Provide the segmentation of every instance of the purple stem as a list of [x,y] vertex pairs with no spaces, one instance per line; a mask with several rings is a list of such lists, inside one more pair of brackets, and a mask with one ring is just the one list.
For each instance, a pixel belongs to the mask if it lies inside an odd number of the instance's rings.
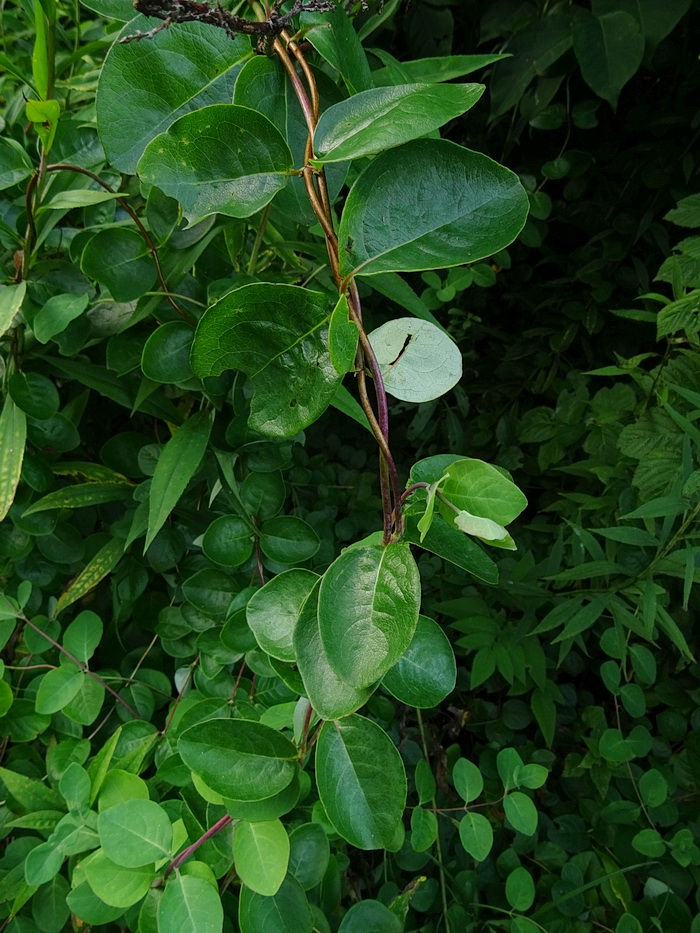
[[231,816],[225,815],[195,841],[172,860],[165,872],[163,878],[164,881],[172,871],[177,869],[205,842],[210,839],[227,826],[231,824],[233,820]]

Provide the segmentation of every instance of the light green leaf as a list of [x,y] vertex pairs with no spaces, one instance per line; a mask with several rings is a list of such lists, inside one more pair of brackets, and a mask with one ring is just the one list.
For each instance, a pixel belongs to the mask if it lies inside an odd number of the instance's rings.
[[443,395],[456,385],[462,375],[462,355],[454,341],[441,329],[426,321],[420,321],[412,316],[388,321],[370,333],[369,337],[380,367],[386,391],[400,400],[414,402],[425,402]]
[[129,198],[129,192],[109,192],[104,190],[78,189],[59,192],[43,201],[39,210],[55,209],[70,210],[77,208],[92,206],[120,198]]
[[386,545],[366,546],[347,549],[333,562],[324,575],[320,586],[318,612],[320,637],[329,662],[338,676],[354,687],[367,688],[381,678],[399,659],[409,646],[417,625],[420,602],[420,582],[417,567],[407,542],[396,542]]
[[639,25],[631,15],[619,9],[597,17],[585,10],[579,10],[574,17],[573,32],[574,49],[584,79],[594,92],[615,107],[621,90],[640,67],[644,54],[644,40]]
[[48,882],[58,874],[65,858],[62,851],[47,841],[35,847],[27,854],[24,865],[24,877],[27,883],[33,887],[37,887]]
[[155,867],[151,865],[130,868],[118,865],[110,860],[101,848],[82,862],[89,885],[98,898],[111,907],[127,908],[141,900],[149,890],[156,875]]
[[200,464],[205,452],[212,426],[212,413],[202,411],[191,416],[175,433],[163,449],[156,465],[149,494],[149,508],[148,529],[144,551],[146,551],[176,505]]
[[354,368],[359,335],[359,331],[355,322],[349,319],[349,310],[346,295],[341,295],[332,313],[329,324],[328,343],[331,360],[339,375],[344,375]]
[[314,135],[314,165],[354,159],[378,153],[429,133],[466,112],[478,101],[485,88],[479,84],[462,84],[442,85],[413,83],[367,90],[329,108],[321,116]]
[[522,866],[518,866],[507,876],[505,889],[508,902],[514,910],[523,911],[529,910],[534,902],[535,896],[535,886],[532,877],[527,869]]
[[537,828],[538,817],[536,808],[532,800],[521,792],[517,791],[506,795],[503,804],[505,815],[514,830],[525,835],[533,835]]
[[397,749],[384,730],[373,722],[358,715],[354,714],[340,721],[326,723],[321,730],[316,749],[316,773],[319,795],[329,819],[339,834],[357,848],[366,849],[393,848],[406,800],[406,778],[403,763]]
[[265,206],[287,184],[287,175],[293,167],[292,155],[281,133],[266,117],[254,110],[232,104],[216,104],[182,116],[148,144],[137,166],[138,173],[146,181],[159,187],[165,194],[178,200],[191,225],[212,214],[218,213],[237,218],[249,217]]
[[[529,206],[527,196],[515,174],[482,155],[444,140],[425,139],[413,141],[376,157],[355,182],[345,203],[339,230],[341,273],[345,275],[369,275],[393,271],[417,271],[459,265],[492,255],[513,241],[524,225]],[[436,188],[431,181],[438,176],[441,183]]]
[[98,830],[101,844],[107,857],[117,865],[128,868],[139,868],[168,857],[171,849],[173,835],[170,820],[165,810],[152,800],[135,799],[122,802],[100,813],[98,817]]
[[453,520],[455,525],[462,531],[466,533],[490,542],[495,541],[501,541],[509,536],[507,530],[497,523],[489,519],[473,515],[466,510],[462,510],[455,515]]
[[86,566],[69,584],[60,596],[56,605],[55,614],[57,615],[64,609],[83,596],[97,585],[116,566],[124,551],[124,542],[118,538],[112,538],[95,554]]
[[349,715],[365,704],[373,692],[373,688],[356,688],[347,683],[336,674],[330,664],[321,640],[318,619],[318,593],[320,586],[320,579],[315,585],[301,609],[293,634],[293,644],[299,672],[302,678],[306,694],[313,708],[323,719],[330,720]]
[[455,788],[466,804],[477,799],[483,790],[484,782],[481,772],[475,763],[466,758],[459,758],[455,764],[453,769],[452,778]]
[[618,729],[608,729],[604,731],[599,740],[599,751],[601,756],[607,761],[614,763],[620,763],[630,761],[636,757],[634,748],[630,742],[626,739]]
[[433,845],[438,835],[438,826],[437,817],[435,813],[421,807],[413,808],[411,816],[411,847],[417,852],[425,851]]
[[227,370],[241,370],[249,376],[256,387],[251,404],[250,427],[263,434],[274,437],[291,437],[316,420],[326,408],[335,394],[340,379],[328,352],[328,317],[330,313],[326,296],[296,286],[269,284],[253,284],[235,290],[208,309],[199,322],[193,347],[192,360],[195,373],[201,377],[218,375]]
[[54,509],[87,507],[124,499],[130,499],[133,494],[133,488],[130,484],[122,483],[106,483],[90,482],[66,487],[52,492],[33,503],[22,515],[26,516],[39,512]]
[[[481,460],[466,458],[450,464],[445,471],[447,478],[441,489],[441,494],[451,503],[458,508],[474,515],[490,519],[499,525],[506,525],[513,521],[527,505],[527,499],[514,483],[493,466]],[[440,511],[448,524],[456,524],[454,511],[441,502]]]
[[482,861],[488,857],[493,845],[493,830],[487,818],[482,814],[474,812],[467,812],[459,822],[459,834],[462,845],[467,853],[477,861]]
[[[498,568],[491,558],[483,551],[481,547],[457,529],[449,525],[439,514],[435,514],[429,530],[421,537],[417,527],[416,514],[406,513],[406,528],[404,539],[438,555],[470,573],[478,579],[490,584],[498,583]],[[418,493],[410,498],[416,498],[418,506]]]
[[26,293],[26,281],[16,285],[9,285],[0,290],[0,337],[4,335],[12,325],[13,320],[21,307]]
[[213,719],[198,724],[184,731],[178,741],[178,751],[186,765],[196,773],[215,791],[225,797],[231,797],[239,800],[256,801],[270,797],[285,789],[292,781],[296,772],[296,747],[274,729],[254,721]]
[[14,500],[15,493],[20,477],[26,442],[26,416],[9,395],[5,399],[0,417],[0,522],[5,518]]
[[257,893],[243,885],[240,895],[238,920],[241,933],[312,933],[314,924],[308,901],[302,888],[293,877],[287,876],[276,894],[268,897]]
[[32,323],[32,329],[37,340],[41,343],[46,343],[57,334],[62,333],[70,322],[81,315],[87,307],[89,300],[87,293],[80,295],[64,294],[52,296],[38,311]]
[[236,871],[242,882],[254,891],[262,895],[271,896],[277,893],[287,873],[290,850],[289,838],[283,824],[278,820],[252,823],[243,821],[235,826],[233,841],[233,852]]
[[46,673],[42,679],[36,694],[35,704],[38,713],[49,715],[59,711],[73,699],[82,687],[86,675],[76,665],[68,663]]
[[103,625],[100,617],[90,610],[84,610],[78,614],[65,631],[63,638],[63,646],[86,665],[101,642],[103,630]]
[[429,708],[438,706],[454,689],[456,681],[456,664],[453,651],[449,640],[439,625],[431,619],[421,615],[412,640],[407,650],[395,665],[387,672],[382,681],[382,685],[403,704],[419,708]]
[[101,140],[109,161],[120,171],[133,175],[139,159],[149,141],[167,129],[178,117],[206,106],[231,101],[235,78],[243,63],[252,53],[249,40],[241,36],[231,39],[225,32],[200,23],[181,23],[177,29],[163,31],[155,42],[149,43],[147,55],[141,42],[122,44],[119,38],[152,28],[153,20],[140,16],[128,23],[112,46],[102,67],[96,101],[97,119]]
[[[41,810],[58,810],[65,811],[65,806],[60,794],[40,781],[30,778],[23,774],[9,769],[0,767],[0,778],[6,790],[23,812],[28,813]],[[14,802],[11,809],[16,811]]]
[[296,657],[293,642],[295,628],[303,605],[319,578],[315,573],[299,568],[280,573],[254,593],[246,608],[246,619],[260,646],[266,653],[283,661],[295,661]]
[[33,164],[29,155],[17,141],[3,135],[0,139],[0,191],[11,187],[31,175],[33,170]]
[[224,915],[220,897],[217,888],[199,876],[175,873],[168,881],[157,909],[157,921],[159,933],[221,933],[223,927]]

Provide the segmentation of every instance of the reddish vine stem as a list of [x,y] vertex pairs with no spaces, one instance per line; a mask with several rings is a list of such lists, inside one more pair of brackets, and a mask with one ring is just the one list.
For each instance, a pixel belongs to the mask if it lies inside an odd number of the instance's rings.
[[159,879],[159,883],[164,882],[172,871],[176,870],[203,844],[233,822],[233,817],[226,815],[221,818],[206,831],[194,842],[173,859],[165,870],[162,880]]
[[[136,213],[122,196],[115,198],[120,205],[129,215],[135,224],[151,255],[155,265],[159,282],[167,299],[177,314],[193,327],[195,322],[189,314],[179,306],[172,296],[164,276],[157,249],[147,230]],[[36,239],[36,228],[34,220],[34,213],[33,194],[39,179],[39,172],[35,172],[28,182],[25,197],[28,232],[25,248],[25,252],[28,256]],[[99,176],[87,169],[68,163],[56,163],[45,166],[45,172],[70,171],[85,175],[112,194],[116,194],[113,188]]]

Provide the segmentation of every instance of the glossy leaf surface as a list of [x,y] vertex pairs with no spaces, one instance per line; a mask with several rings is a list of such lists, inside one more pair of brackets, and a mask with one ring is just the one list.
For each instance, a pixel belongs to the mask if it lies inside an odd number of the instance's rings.
[[241,821],[234,830],[233,849],[236,871],[243,883],[258,894],[269,896],[276,894],[285,878],[289,861],[290,843],[286,830],[279,820],[252,823]]
[[456,664],[453,651],[449,640],[439,625],[431,619],[419,615],[418,623],[412,640],[408,648],[396,664],[387,672],[382,681],[383,686],[402,703],[419,708],[428,708],[436,706],[454,689],[456,678]]
[[296,658],[293,641],[296,624],[303,605],[319,578],[315,573],[300,568],[290,570],[277,575],[253,595],[246,608],[246,619],[260,646],[266,653],[283,661],[294,661]]

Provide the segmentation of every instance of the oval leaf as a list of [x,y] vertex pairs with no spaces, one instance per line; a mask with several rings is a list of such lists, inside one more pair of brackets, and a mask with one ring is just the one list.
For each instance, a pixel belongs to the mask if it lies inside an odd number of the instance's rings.
[[207,785],[222,796],[244,801],[263,800],[280,792],[291,783],[296,772],[296,747],[275,730],[256,721],[212,719],[198,724],[184,731],[178,741],[178,751],[186,765],[203,779]]
[[246,608],[247,621],[261,648],[270,655],[283,661],[296,661],[293,642],[294,630],[303,605],[319,578],[315,573],[299,568],[280,573],[254,593]]
[[98,817],[97,826],[101,845],[107,857],[117,865],[127,868],[139,868],[169,857],[173,839],[172,826],[165,810],[152,800],[134,799],[124,801],[100,813]]
[[316,755],[316,773],[319,795],[329,819],[339,834],[350,843],[360,849],[394,848],[394,842],[406,801],[407,788],[405,771],[399,752],[384,730],[373,722],[355,714],[339,722],[329,722],[323,725],[317,744]]
[[241,890],[239,904],[239,925],[241,933],[312,933],[313,927],[312,915],[305,893],[297,881],[288,875],[275,895],[267,897],[259,894],[244,886]]
[[502,249],[514,240],[524,225],[529,205],[527,196],[516,175],[485,156],[444,140],[423,139],[413,141],[376,157],[355,182],[345,203],[339,231],[341,271],[343,275],[369,275],[392,271],[417,271],[448,267],[482,259]]
[[515,830],[526,835],[533,835],[537,829],[538,816],[536,808],[532,800],[523,793],[517,791],[507,795],[504,800],[503,805],[506,817]]
[[431,400],[444,394],[456,385],[462,375],[462,354],[452,339],[442,330],[429,322],[418,320],[414,316],[390,320],[372,332],[369,337],[380,367],[386,391],[400,400],[419,403]]
[[333,366],[328,349],[328,318],[330,310],[326,296],[296,286],[269,284],[252,284],[231,292],[206,311],[198,325],[192,353],[193,368],[199,377],[219,375],[226,370],[240,370],[250,377],[255,386],[249,423],[254,430],[272,437],[291,437],[316,420],[328,406],[335,393],[340,377]]
[[[509,524],[523,511],[527,504],[527,499],[514,483],[494,466],[477,459],[465,458],[449,465],[444,472],[447,477],[440,490],[443,496],[459,509],[470,513],[472,517],[476,516],[489,519],[501,526]],[[455,511],[441,503],[440,510],[448,524],[457,525]]]
[[412,640],[406,652],[384,677],[382,683],[385,688],[402,703],[419,708],[430,708],[436,706],[453,691],[456,681],[456,663],[453,651],[449,640],[438,624],[425,616],[419,616],[417,627]]
[[266,117],[254,110],[231,104],[216,104],[179,117],[167,130],[148,144],[138,164],[138,173],[146,181],[158,186],[165,194],[178,200],[192,225],[210,214],[218,213],[237,218],[247,217],[264,207],[287,183],[287,174],[293,167],[292,155],[282,135]]
[[109,161],[120,171],[133,174],[146,145],[180,116],[208,105],[231,102],[235,78],[243,63],[252,54],[249,40],[241,36],[232,39],[223,32],[200,23],[181,23],[177,28],[161,32],[156,41],[149,42],[147,55],[139,42],[123,44],[118,40],[139,30],[145,31],[151,28],[153,20],[141,16],[131,20],[111,47],[101,72],[96,101],[100,137]]
[[477,861],[482,861],[487,858],[493,845],[493,830],[490,823],[482,813],[466,812],[459,824],[459,836],[464,849]]
[[242,882],[254,891],[262,895],[271,896],[277,893],[286,875],[290,852],[290,843],[286,830],[279,820],[261,822],[241,822],[236,825],[233,840],[233,852],[236,871]]
[[224,915],[220,897],[215,886],[203,878],[192,875],[174,873],[168,881],[163,895],[158,904],[157,913],[158,930],[174,933],[219,933],[223,927]]
[[420,601],[420,583],[418,570],[408,544],[403,541],[384,545],[351,548],[342,553],[327,570],[321,582],[318,611],[320,637],[330,664],[339,677],[355,687],[366,688],[375,683],[395,664],[410,645],[418,620]]
[[413,83],[367,90],[329,108],[321,116],[314,135],[315,164],[348,160],[374,154],[425,135],[467,111],[479,100],[485,88],[481,84],[442,85]]

